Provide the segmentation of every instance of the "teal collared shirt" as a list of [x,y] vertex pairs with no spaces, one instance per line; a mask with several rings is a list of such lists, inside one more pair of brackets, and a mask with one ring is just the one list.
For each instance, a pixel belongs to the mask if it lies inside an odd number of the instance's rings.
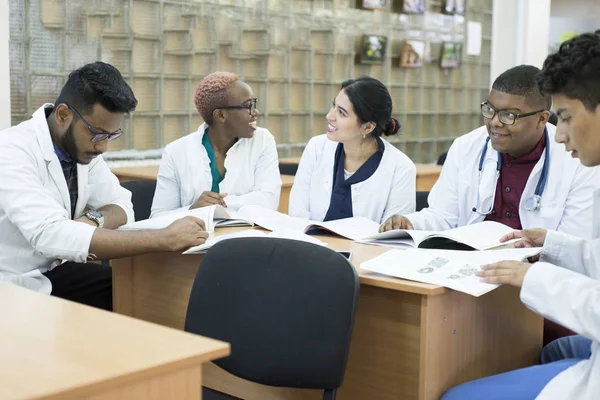
[[219,193],[219,185],[226,175],[226,171],[222,176],[217,167],[215,156],[213,148],[208,137],[208,127],[203,134],[202,143],[206,150],[210,161],[210,166],[212,178],[212,184],[211,191],[215,193]]

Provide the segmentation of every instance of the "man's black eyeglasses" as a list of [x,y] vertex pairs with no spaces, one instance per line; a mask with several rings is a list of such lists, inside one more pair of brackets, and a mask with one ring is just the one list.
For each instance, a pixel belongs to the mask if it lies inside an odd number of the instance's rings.
[[218,109],[247,109],[250,115],[254,114],[256,110],[258,98],[252,98],[247,105],[236,105],[230,106],[218,107]]
[[95,129],[87,122],[77,110],[68,104],[64,104],[76,114],[87,127],[93,135],[91,142],[97,143],[106,140],[111,141],[116,139],[121,136],[123,132],[121,128],[113,133],[102,132]]

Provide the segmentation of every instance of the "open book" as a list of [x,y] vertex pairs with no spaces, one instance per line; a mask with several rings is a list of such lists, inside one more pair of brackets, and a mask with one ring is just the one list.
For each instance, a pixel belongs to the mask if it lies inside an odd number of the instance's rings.
[[250,237],[273,238],[282,238],[303,241],[323,246],[328,246],[325,242],[300,232],[296,232],[284,230],[275,231],[268,234],[262,231],[253,229],[246,229],[241,231],[217,236],[211,235],[204,244],[193,247],[183,252],[183,254],[199,254],[207,252],[212,246],[221,241],[237,238]]
[[391,247],[398,247],[402,248],[411,247],[430,249],[471,250],[480,250],[499,249],[508,247],[513,241],[505,243],[500,243],[499,239],[506,234],[511,233],[514,229],[500,223],[491,221],[484,221],[479,223],[439,232],[431,231],[405,230],[393,230],[366,237],[358,241],[362,243],[375,244]]
[[341,236],[349,239],[356,240],[367,236],[376,234],[379,228],[379,224],[373,221],[363,217],[354,217],[331,221],[323,222],[312,221],[304,218],[291,217],[285,214],[259,206],[249,205],[240,208],[236,214],[240,218],[247,219],[251,221],[256,225],[268,230],[275,231],[284,229],[290,231],[294,231],[307,233],[314,229],[319,229],[334,233]]
[[478,297],[498,287],[498,285],[484,283],[474,274],[483,265],[507,260],[522,261],[541,252],[541,248],[532,248],[516,249],[512,248],[488,252],[481,252],[446,250],[422,250],[418,249],[390,250],[370,260],[361,263],[360,268],[369,271],[399,278],[434,284],[446,287]]
[[139,221],[124,225],[117,229],[122,230],[164,229],[177,220],[187,216],[193,216],[203,220],[205,223],[207,232],[213,232],[215,227],[226,226],[254,226],[253,221],[239,217],[236,213],[229,213],[226,209],[219,205],[214,205],[183,211],[176,211],[157,217]]

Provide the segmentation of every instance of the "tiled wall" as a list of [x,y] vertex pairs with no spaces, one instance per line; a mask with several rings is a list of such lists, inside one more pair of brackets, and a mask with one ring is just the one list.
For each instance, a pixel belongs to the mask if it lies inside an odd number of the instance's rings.
[[[394,100],[394,114],[403,124],[402,134],[391,138],[392,142],[417,162],[431,162],[450,145],[452,139],[480,125],[479,104],[487,96],[490,68],[492,0],[469,0],[465,17],[440,15],[441,1],[429,0],[425,15],[400,15],[401,0],[394,0],[392,12],[362,10],[351,0],[214,0],[210,1],[124,0],[10,0],[11,103],[13,124],[27,119],[41,103],[54,101],[69,72],[84,63],[98,59],[111,63],[120,69],[140,100],[137,110],[127,119],[123,138],[111,143],[110,151],[157,149],[179,137],[195,130],[202,121],[193,104],[194,88],[204,75],[217,70],[235,71],[251,86],[259,99],[260,125],[266,127],[276,136],[281,157],[298,156],[310,137],[324,132],[326,124],[324,117],[343,80],[365,74],[381,79],[389,88]],[[460,69],[443,70],[439,68],[440,43],[445,40],[465,40],[464,26],[469,19],[483,24],[482,56],[464,56]],[[404,37],[430,41],[430,60],[421,69],[399,68],[399,55]],[[361,34],[387,35],[389,40],[384,64],[360,64],[356,58]]]

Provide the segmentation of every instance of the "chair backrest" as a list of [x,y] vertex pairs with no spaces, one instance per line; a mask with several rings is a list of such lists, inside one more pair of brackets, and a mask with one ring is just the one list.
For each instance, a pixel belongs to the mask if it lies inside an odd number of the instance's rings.
[[281,163],[280,162],[279,167],[280,174],[285,175],[296,175],[298,167],[299,164],[295,163]]
[[141,180],[137,181],[122,182],[121,185],[132,193],[132,202],[136,221],[147,219],[150,217],[152,203],[156,187],[156,180]]
[[220,242],[210,249],[202,261],[193,284],[186,317],[185,330],[191,332],[229,342],[232,349],[231,356],[214,362],[236,376],[266,385],[302,388],[323,389],[333,393],[342,383],[348,354],[359,288],[359,279],[355,270],[346,258],[330,249],[309,243],[279,238],[238,238]]
[[437,165],[444,165],[445,161],[447,157],[447,151],[440,154],[437,161]]
[[428,201],[429,191],[417,191],[416,194],[416,211],[419,211],[423,209],[428,207]]

